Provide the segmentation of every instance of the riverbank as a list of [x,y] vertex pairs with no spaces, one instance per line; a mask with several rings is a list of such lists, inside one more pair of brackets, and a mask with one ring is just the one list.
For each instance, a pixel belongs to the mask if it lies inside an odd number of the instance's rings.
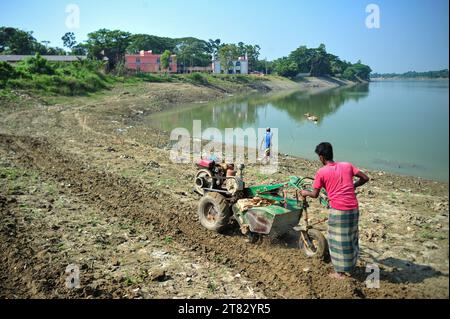
[[371,81],[449,81],[449,78],[436,78],[418,77],[413,78],[399,77],[391,77],[385,78],[381,77],[377,77],[375,78],[371,78]]
[[[315,90],[340,85],[328,80],[311,79],[303,84],[283,79],[260,80],[261,86],[231,84],[225,87],[187,83],[145,83],[116,85],[110,90],[89,96],[72,98],[56,96],[38,97],[21,92],[17,104],[2,103],[0,125],[0,195],[2,264],[0,268],[1,297],[158,298],[227,297],[238,298],[448,298],[448,184],[368,170],[371,182],[358,191],[361,208],[361,241],[362,255],[355,278],[338,283],[327,277],[332,265],[305,258],[289,241],[266,240],[255,246],[237,234],[218,235],[208,232],[199,225],[196,215],[198,196],[191,191],[196,168],[191,164],[174,164],[169,159],[170,147],[168,133],[139,125],[137,119],[144,114],[162,111],[176,104],[198,103],[246,92],[302,88]],[[274,175],[261,174],[259,165],[249,165],[244,173],[248,184],[284,181],[290,175],[312,176],[318,167],[318,163],[288,156],[280,156],[280,170]],[[80,266],[81,288],[73,290],[65,288],[65,269],[70,263]],[[367,263],[376,263],[381,269],[381,285],[379,289],[368,289],[365,284]],[[313,201],[310,216],[314,221],[327,214]]]
[[299,90],[318,91],[343,86],[355,85],[355,82],[331,77],[304,77],[294,81],[284,77],[271,75],[266,76],[238,75],[213,75],[197,73],[193,75],[152,76],[137,78],[124,78],[123,81],[117,80],[110,87],[92,93],[75,96],[54,94],[42,90],[0,89],[0,107],[7,109],[39,104],[48,105],[63,103],[70,105],[74,99],[78,101],[95,101],[101,99],[108,99],[108,96],[114,96],[121,94],[129,100],[141,100],[146,103],[162,105],[168,104],[172,105],[208,101],[227,97],[233,94],[243,94],[253,92],[263,92],[290,90]]

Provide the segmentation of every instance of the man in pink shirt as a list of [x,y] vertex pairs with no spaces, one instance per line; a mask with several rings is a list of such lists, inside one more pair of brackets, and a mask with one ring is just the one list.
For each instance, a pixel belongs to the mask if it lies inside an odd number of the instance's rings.
[[[325,142],[318,145],[315,151],[324,166],[316,173],[315,179],[313,185],[314,191],[302,191],[301,196],[306,197],[318,198],[321,188],[326,190],[330,202],[330,206],[328,226],[328,240],[331,259],[335,270],[330,276],[337,279],[343,279],[347,273],[351,273],[356,265],[359,252],[358,233],[359,210],[355,190],[357,187],[361,186],[369,181],[368,176],[363,173],[350,163],[344,162],[334,162],[332,144]],[[355,176],[359,178],[356,182],[352,181]]]

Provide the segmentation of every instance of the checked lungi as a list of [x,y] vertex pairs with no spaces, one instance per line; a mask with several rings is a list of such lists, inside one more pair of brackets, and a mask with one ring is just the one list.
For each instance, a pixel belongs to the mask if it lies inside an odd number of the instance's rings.
[[358,209],[343,211],[332,209],[329,210],[328,231],[328,237],[329,249],[332,263],[336,272],[344,272],[348,273],[352,272],[356,264],[359,253],[359,233],[358,229],[359,213]]

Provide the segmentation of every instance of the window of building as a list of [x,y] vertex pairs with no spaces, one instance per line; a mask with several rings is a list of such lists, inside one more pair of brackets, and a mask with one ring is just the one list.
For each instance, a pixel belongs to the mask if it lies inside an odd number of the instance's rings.
[[233,62],[231,61],[229,61],[228,66],[228,74],[233,74],[235,70],[235,67]]
[[237,61],[235,65],[235,70],[236,74],[240,74],[241,72],[241,62]]

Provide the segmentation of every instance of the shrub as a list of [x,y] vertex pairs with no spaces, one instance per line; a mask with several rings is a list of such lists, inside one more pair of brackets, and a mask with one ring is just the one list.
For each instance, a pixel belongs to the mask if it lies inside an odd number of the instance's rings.
[[275,66],[275,71],[278,75],[286,77],[295,77],[299,72],[299,70],[297,64],[291,61],[286,58],[283,58],[279,60]]
[[342,76],[346,79],[351,80],[363,79],[364,80],[369,80],[370,74],[372,70],[369,66],[360,63],[356,63],[346,68]]
[[348,67],[344,72],[342,76],[346,79],[349,80],[356,80],[355,74],[356,76],[356,70],[354,68],[350,67]]
[[33,57],[29,58],[24,61],[19,62],[19,63],[18,67],[24,71],[33,74],[42,74],[51,75],[55,73],[55,70],[53,66],[45,59],[39,54],[37,54]]
[[186,78],[191,81],[195,83],[203,84],[207,84],[208,82],[208,80],[203,74],[196,72],[189,74]]
[[112,73],[117,76],[123,76],[127,74],[127,70],[124,62],[123,61],[119,61],[116,65]]
[[140,79],[146,82],[172,82],[174,78],[170,75],[162,75],[146,73],[137,73],[135,76]]
[[7,80],[11,78],[14,78],[16,74],[16,72],[13,66],[12,67],[9,63],[1,61],[0,64],[0,80]]
[[0,86],[11,89],[25,89],[38,91],[46,93],[68,95],[79,95],[104,89],[108,87],[108,83],[116,81],[114,77],[105,75],[100,71],[103,67],[103,63],[86,60],[69,63],[57,62],[50,62],[38,55],[37,55],[13,66],[5,63],[0,63]]

